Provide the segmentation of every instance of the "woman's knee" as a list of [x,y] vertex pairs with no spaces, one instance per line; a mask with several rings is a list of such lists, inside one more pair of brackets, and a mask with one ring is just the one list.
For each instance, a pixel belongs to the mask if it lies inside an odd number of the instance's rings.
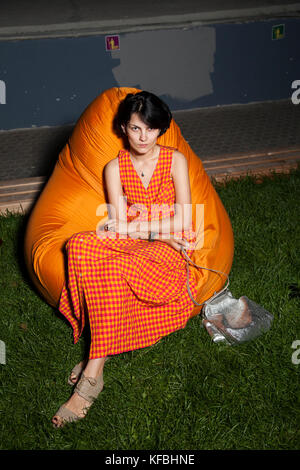
[[70,253],[75,250],[77,251],[80,246],[83,246],[89,236],[90,232],[80,232],[72,235],[69,239],[66,245],[67,252]]

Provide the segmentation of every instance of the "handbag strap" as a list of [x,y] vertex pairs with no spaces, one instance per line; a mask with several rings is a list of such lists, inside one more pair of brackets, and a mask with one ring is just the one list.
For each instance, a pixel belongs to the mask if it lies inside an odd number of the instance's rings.
[[[187,262],[187,289],[190,297],[194,304],[198,306],[202,306],[209,303],[225,291],[228,287],[230,282],[229,280],[229,276],[225,273],[221,271],[214,269],[201,266],[198,265],[193,262],[187,254],[185,248],[183,247],[182,246],[181,250]],[[209,298],[209,299],[202,303],[198,303],[193,297],[190,289],[189,280],[189,266],[190,262],[196,268],[208,270],[217,274],[219,274],[223,275],[227,278],[227,282],[225,286],[219,291],[214,293],[214,295]]]

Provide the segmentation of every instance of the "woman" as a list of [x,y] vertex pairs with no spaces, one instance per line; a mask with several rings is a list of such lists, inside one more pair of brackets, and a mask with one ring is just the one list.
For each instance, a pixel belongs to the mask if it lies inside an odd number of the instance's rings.
[[[195,239],[192,223],[191,196],[187,162],[185,156],[176,150],[158,146],[157,140],[169,127],[172,117],[168,106],[152,93],[144,91],[136,94],[129,94],[121,104],[116,117],[116,126],[126,140],[127,150],[121,150],[118,156],[107,164],[104,170],[104,179],[107,193],[109,221],[95,231],[76,234],[67,242],[68,266],[68,283],[62,291],[59,309],[72,325],[76,343],[88,319],[91,332],[91,342],[88,360],[83,361],[74,368],[68,382],[76,385],[73,395],[58,411],[52,420],[55,427],[62,427],[65,423],[83,418],[91,405],[103,388],[103,370],[107,356],[152,345],[168,334],[185,326],[194,307],[186,288],[186,262],[180,251],[185,248],[190,256]],[[196,297],[196,287],[194,279],[190,277],[191,294]]]

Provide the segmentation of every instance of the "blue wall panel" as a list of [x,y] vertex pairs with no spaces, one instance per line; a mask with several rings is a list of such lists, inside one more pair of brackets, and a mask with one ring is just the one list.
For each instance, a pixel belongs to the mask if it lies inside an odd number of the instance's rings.
[[[172,110],[289,98],[292,94],[291,83],[300,78],[299,18],[290,18],[256,22],[234,23],[199,26],[194,28],[133,32],[120,34],[120,51],[106,52],[104,35],[84,37],[5,41],[0,42],[0,111],[0,129],[11,129],[61,125],[74,123],[89,103],[102,91],[113,86],[135,86],[155,92],[168,102]],[[272,25],[285,24],[285,38],[272,41]]]

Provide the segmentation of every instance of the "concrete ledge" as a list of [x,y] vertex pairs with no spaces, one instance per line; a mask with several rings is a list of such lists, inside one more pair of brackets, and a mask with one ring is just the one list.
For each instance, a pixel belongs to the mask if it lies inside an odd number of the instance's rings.
[[[283,149],[276,151],[264,152],[248,154],[220,155],[212,156],[202,161],[205,169],[212,180],[220,182],[230,179],[236,179],[248,175],[254,175],[258,176],[265,175],[270,175],[273,173],[288,173],[291,169],[296,168],[300,162],[300,148],[295,149]],[[7,211],[18,213],[26,213],[31,209],[47,179],[44,177],[36,177],[0,182],[0,215],[5,215]]]
[[50,24],[40,24],[9,26],[0,26],[0,41],[22,39],[48,38],[55,37],[71,37],[121,33],[135,31],[141,31],[162,29],[195,27],[201,25],[231,22],[236,22],[262,20],[279,17],[300,16],[300,3],[293,4],[255,7],[255,8],[244,7],[239,8],[210,11],[200,11],[193,13],[187,13],[172,15],[148,16],[135,18],[131,17],[83,21],[69,22]]
[[0,214],[4,216],[7,211],[22,213],[29,211],[40,193],[46,181],[46,177],[37,177],[33,178],[27,178],[4,181],[0,182]]
[[300,148],[295,149],[283,149],[274,151],[245,154],[235,154],[218,156],[214,157],[212,156],[208,159],[202,160],[205,169],[207,173],[213,180],[220,181],[239,178],[248,175],[262,176],[263,175],[270,175],[273,173],[287,173],[297,168],[300,162]]

